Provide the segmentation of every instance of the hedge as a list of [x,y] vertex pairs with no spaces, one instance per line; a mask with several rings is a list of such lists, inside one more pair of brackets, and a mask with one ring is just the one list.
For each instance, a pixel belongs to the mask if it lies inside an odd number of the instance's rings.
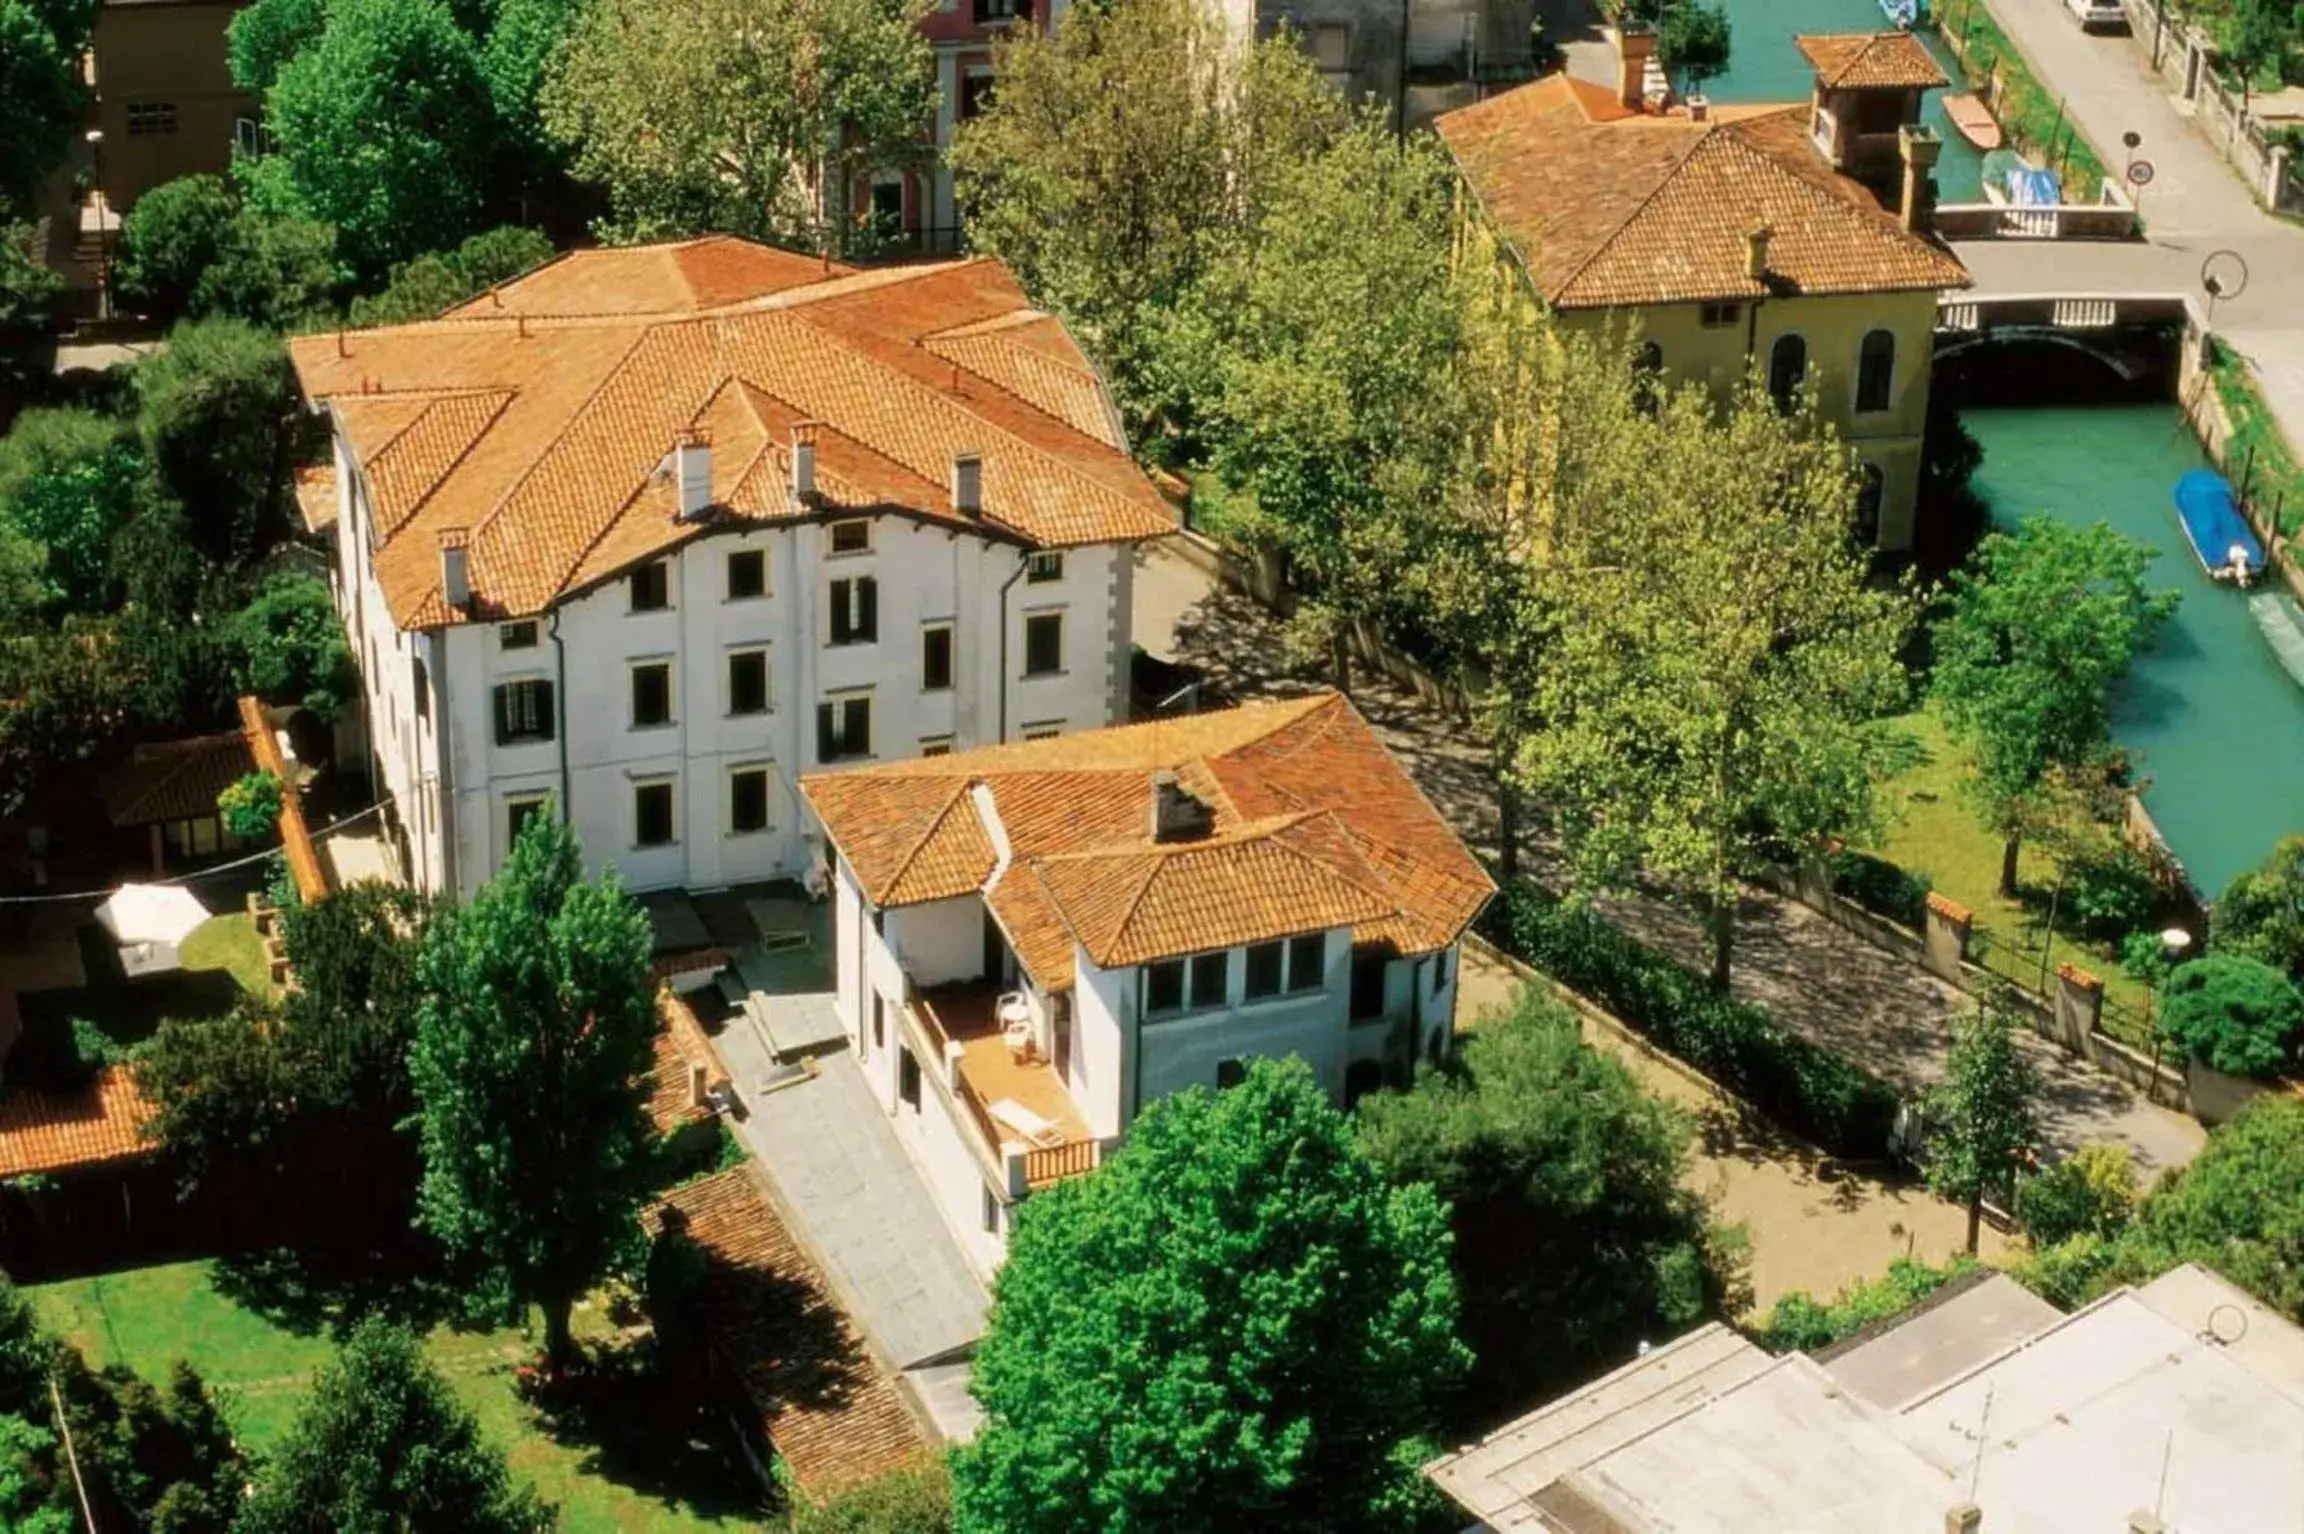
[[1925,930],[1925,903],[1932,887],[1927,878],[1914,874],[1887,860],[1850,849],[1842,849],[1828,859],[1832,891],[1870,912],[1915,931]]
[[1502,892],[1482,921],[1489,938],[1508,952],[1608,1010],[1670,1052],[1750,1102],[1780,1125],[1839,1155],[1867,1160],[1887,1156],[1899,1099],[1885,1082],[1785,1029],[1767,1008],[1718,995],[1704,977],[1641,945],[1589,910],[1570,906],[1523,882]]

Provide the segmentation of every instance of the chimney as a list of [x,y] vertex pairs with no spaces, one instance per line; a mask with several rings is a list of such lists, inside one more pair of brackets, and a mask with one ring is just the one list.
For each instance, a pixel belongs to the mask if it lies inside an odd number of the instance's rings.
[[1903,163],[1899,217],[1906,230],[1917,234],[1926,232],[1931,225],[1936,190],[1933,172],[1942,144],[1932,129],[1908,124],[1899,128],[1899,147]]
[[1983,1517],[1980,1507],[1970,1501],[1952,1505],[1944,1514],[1943,1527],[1944,1534],[1978,1534],[1982,1527]]
[[791,494],[795,504],[806,504],[816,495],[816,429],[814,423],[802,423],[794,427],[791,451]]
[[683,433],[676,442],[673,454],[678,496],[677,516],[682,521],[693,521],[703,516],[710,502],[711,459],[709,441],[702,433],[692,431]]
[[1625,108],[1641,111],[1645,105],[1647,64],[1656,51],[1657,36],[1653,28],[1640,23],[1622,22],[1614,29],[1618,63],[1618,99]]
[[440,531],[441,581],[444,600],[450,608],[460,610],[469,607],[471,596],[465,528],[451,528]]
[[951,496],[954,510],[963,516],[977,518],[982,516],[982,456],[974,451],[954,454],[952,463]]
[[1747,233],[1747,274],[1753,281],[1764,281],[1766,276],[1769,246],[1772,238],[1772,229],[1764,224]]
[[709,1106],[708,1071],[703,1063],[691,1063],[688,1074],[688,1087],[689,1103],[691,1107],[701,1109]]
[[1151,840],[1158,844],[1195,840],[1207,835],[1213,829],[1213,814],[1209,806],[1181,786],[1177,773],[1163,768],[1152,775]]

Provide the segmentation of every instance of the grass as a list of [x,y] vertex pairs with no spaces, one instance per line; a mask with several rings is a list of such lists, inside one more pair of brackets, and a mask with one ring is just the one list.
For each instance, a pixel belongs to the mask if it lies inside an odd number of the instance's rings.
[[[505,1447],[514,1471],[560,1507],[563,1534],[690,1534],[761,1527],[758,1491],[713,1414],[689,1405],[686,1413],[646,1399],[646,1386],[618,1381],[615,1400],[564,1430],[552,1431],[514,1391],[513,1370],[535,1352],[536,1339],[514,1328],[474,1333],[436,1326],[428,1335],[427,1351],[495,1444]],[[192,1261],[40,1286],[29,1290],[45,1321],[97,1363],[124,1362],[148,1379],[161,1379],[172,1360],[186,1358],[222,1393],[241,1440],[260,1453],[279,1441],[333,1344],[324,1329],[283,1324],[239,1302],[218,1286],[218,1265]],[[598,1341],[608,1331],[606,1319],[593,1307],[578,1313],[578,1336]]]
[[[2029,989],[2039,990],[2045,936],[2046,891],[2056,883],[2056,859],[2028,845],[2019,854],[2019,887],[2029,898],[2009,900],[1997,892],[2004,843],[1980,821],[1963,788],[1974,772],[1966,753],[1951,741],[1933,709],[1922,709],[1892,722],[1894,728],[1908,733],[1917,746],[1912,762],[1889,781],[1881,795],[1887,828],[1879,845],[1863,848],[1928,879],[1933,888],[1972,911],[1976,930],[1987,939],[1980,963]],[[2142,1017],[2152,1016],[2152,989],[2122,972],[2115,952],[2059,930],[2052,949],[2053,963],[2072,961],[2104,981],[2107,1007]]]
[[2208,372],[2231,429],[2223,457],[2227,473],[2236,478],[2247,472],[2242,492],[2252,506],[2269,501],[2278,530],[2284,536],[2293,536],[2304,519],[2304,472],[2262,395],[2247,362],[2220,340],[2212,341]]
[[2067,202],[2094,202],[2107,173],[2104,164],[2064,111],[2062,100],[2047,88],[1980,0],[1958,0],[1958,5],[1931,11],[1932,23],[1942,36],[1955,42],[1953,53],[1969,90],[1987,87],[1997,67],[2002,90],[1989,104],[2010,144],[2060,169]]
[[271,995],[270,973],[262,939],[248,913],[217,915],[187,936],[178,949],[182,965],[186,971],[223,971],[229,974],[244,993],[255,998]]

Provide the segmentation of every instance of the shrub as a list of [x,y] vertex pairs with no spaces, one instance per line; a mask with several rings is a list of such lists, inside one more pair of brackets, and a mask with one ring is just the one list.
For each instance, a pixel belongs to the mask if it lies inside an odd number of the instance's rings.
[[1831,856],[1828,865],[1833,892],[1873,913],[1918,931],[1925,927],[1925,902],[1932,886],[1927,878],[1876,856],[1845,849]]
[[2038,1249],[2031,1258],[2010,1269],[2011,1275],[2057,1308],[2069,1311],[2105,1292],[2118,1268],[2124,1244],[2090,1232],[2080,1232]]
[[270,839],[275,833],[283,803],[282,786],[278,777],[267,770],[247,773],[219,793],[216,807],[222,824],[229,833],[244,841],[258,842]]
[[2018,1185],[2017,1215],[2037,1246],[2044,1248],[2081,1233],[2109,1237],[2126,1227],[2132,1218],[2137,1197],[2137,1179],[2125,1146],[2107,1141],[2085,1145],[2069,1157]]
[[2121,845],[2103,857],[2078,862],[2068,868],[2063,898],[2065,910],[2085,937],[2116,943],[2128,934],[2150,924],[2166,899],[2149,863],[2134,850]]
[[1696,973],[1642,946],[1587,909],[1567,905],[1523,883],[1506,890],[1483,918],[1490,936],[1507,950],[1614,1013],[1669,1051],[1747,1099],[1779,1124],[1837,1154],[1866,1158],[1885,1156],[1898,1104],[1894,1091],[1870,1073],[1786,1030],[1766,1008],[1719,995]]
[[1904,1313],[1953,1278],[1975,1267],[1973,1259],[1959,1258],[1941,1269],[1910,1258],[1897,1258],[1882,1278],[1854,1283],[1828,1303],[1820,1303],[1801,1290],[1783,1295],[1758,1330],[1757,1340],[1770,1350],[1812,1352],[1852,1336],[1868,1325]]
[[887,1472],[820,1504],[803,1504],[792,1509],[789,1534],[946,1534],[953,1526],[948,1476],[940,1465],[932,1461],[913,1467]]
[[2214,906],[2210,938],[2216,950],[2249,956],[2284,971],[2294,980],[2304,983],[2304,836],[2290,836],[2277,843],[2262,865],[2237,876]]
[[2304,997],[2282,972],[2253,959],[2231,955],[2212,955],[2184,964],[2172,972],[2160,992],[2160,1026],[2165,1035],[2183,1046],[2189,1058],[2228,1074],[2261,1078],[2276,1075],[2289,1063],[2300,1031],[2304,1031]]
[[5,1081],[12,1086],[67,1093],[87,1085],[102,1068],[125,1061],[130,1052],[93,1022],[81,1017],[64,1022],[27,1028],[7,1055]]

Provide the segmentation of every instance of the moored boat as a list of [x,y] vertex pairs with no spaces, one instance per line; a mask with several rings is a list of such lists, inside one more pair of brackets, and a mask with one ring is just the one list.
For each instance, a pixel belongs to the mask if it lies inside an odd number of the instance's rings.
[[2209,578],[2245,587],[2261,574],[2265,565],[2262,546],[2240,510],[2227,480],[2210,469],[2196,469],[2179,478],[2173,495],[2182,529]]
[[2004,134],[1988,107],[1974,93],[1960,92],[1947,94],[1942,100],[1945,115],[1956,131],[1978,150],[1987,152],[2001,148]]
[[1918,22],[1922,13],[1922,0],[1877,0],[1888,21],[1898,28],[1908,30]]

